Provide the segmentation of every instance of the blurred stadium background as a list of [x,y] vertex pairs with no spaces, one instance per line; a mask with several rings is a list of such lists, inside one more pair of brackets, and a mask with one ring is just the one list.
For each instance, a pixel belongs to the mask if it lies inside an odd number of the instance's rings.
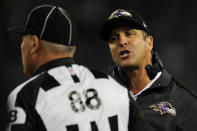
[[23,69],[21,59],[20,45],[21,41],[20,37],[6,32],[6,29],[11,26],[23,26],[28,12],[34,7],[39,4],[55,4],[64,7],[74,20],[78,29],[78,47],[74,62],[85,65],[91,68],[95,68],[103,72],[108,72],[108,67],[112,61],[107,43],[106,43],[99,38],[99,30],[102,24],[112,11],[119,8],[128,9],[133,9],[140,13],[145,20],[152,33],[154,40],[154,44],[163,62],[166,69],[178,80],[193,91],[197,93],[196,82],[197,66],[197,62],[196,58],[197,54],[196,49],[197,51],[197,25],[196,27],[197,20],[196,9],[197,1],[193,0],[167,0],[163,1],[153,0],[2,0],[0,3],[0,55],[1,63],[0,74],[1,72],[0,80],[1,84],[0,93],[0,131],[4,129],[6,120],[6,101],[8,93],[17,85],[26,80],[27,78],[23,73]]

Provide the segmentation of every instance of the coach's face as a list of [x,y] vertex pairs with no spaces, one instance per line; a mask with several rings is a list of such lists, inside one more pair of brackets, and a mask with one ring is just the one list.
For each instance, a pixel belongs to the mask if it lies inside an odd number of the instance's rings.
[[31,76],[33,73],[34,69],[34,65],[32,53],[32,47],[34,43],[34,41],[31,35],[24,35],[22,38],[21,50],[22,56],[22,60],[24,69],[24,73],[29,76]]
[[110,35],[109,40],[109,45],[113,60],[119,67],[130,67],[130,66],[139,68],[142,67],[144,68],[145,66],[151,58],[148,58],[148,53],[150,54],[153,47],[153,45],[152,36],[147,36],[147,38],[145,38],[144,32],[140,30],[127,28],[128,27],[122,27],[120,28],[114,29]]

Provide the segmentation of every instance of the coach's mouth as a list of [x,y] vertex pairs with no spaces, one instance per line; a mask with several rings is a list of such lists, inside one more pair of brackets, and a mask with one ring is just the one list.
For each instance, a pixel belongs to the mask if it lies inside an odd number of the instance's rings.
[[125,51],[121,51],[119,54],[119,56],[121,59],[125,59],[129,57],[129,55],[130,51],[126,50],[123,50]]

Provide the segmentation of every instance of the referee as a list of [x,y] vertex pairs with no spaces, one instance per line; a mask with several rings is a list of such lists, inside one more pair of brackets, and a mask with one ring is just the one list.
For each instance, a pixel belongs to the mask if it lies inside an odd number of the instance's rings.
[[143,121],[143,117],[134,102],[129,96],[128,91],[116,82],[109,76],[94,70],[91,70],[81,65],[75,64],[72,59],[76,49],[74,38],[75,38],[75,28],[71,19],[67,12],[63,8],[50,5],[41,5],[34,8],[29,14],[22,35],[22,42],[21,46],[22,54],[22,58],[24,69],[24,73],[31,77],[30,79],[16,87],[10,94],[8,98],[8,104],[9,108],[8,112],[9,118],[9,124],[7,128],[8,131],[130,131],[143,131],[148,129],[145,122]]

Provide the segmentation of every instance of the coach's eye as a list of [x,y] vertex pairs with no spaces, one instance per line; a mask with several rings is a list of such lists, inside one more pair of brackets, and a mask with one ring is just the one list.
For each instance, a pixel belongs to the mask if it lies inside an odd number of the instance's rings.
[[125,31],[126,36],[128,36],[132,35],[132,33],[127,31],[126,33]]
[[129,30],[125,32],[126,37],[127,36],[132,36],[137,34],[133,31],[131,30]]
[[109,42],[112,43],[117,40],[118,40],[118,35],[111,35],[109,39]]

